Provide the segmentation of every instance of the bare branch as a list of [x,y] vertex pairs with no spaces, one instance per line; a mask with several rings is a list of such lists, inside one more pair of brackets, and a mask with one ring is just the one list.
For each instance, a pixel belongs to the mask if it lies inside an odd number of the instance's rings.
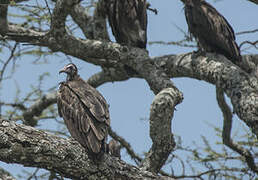
[[243,41],[239,46],[240,49],[244,44],[249,44],[256,48],[257,50],[258,48],[257,44],[258,46],[258,40],[253,42],[249,41]]
[[31,107],[27,108],[23,113],[24,120],[24,124],[32,126],[35,126],[37,124],[37,120],[33,117],[35,116],[39,116],[46,108],[55,103],[56,103],[56,97],[57,95],[55,91],[54,93],[50,93],[46,95],[45,95],[40,99],[34,103]]
[[96,88],[97,87],[105,83],[110,82],[124,81],[127,80],[132,77],[136,77],[135,75],[133,76],[128,73],[127,72],[124,68],[116,67],[118,68],[104,68],[104,70],[100,72],[95,74],[88,79],[87,82],[92,86]]
[[172,178],[158,176],[149,172],[143,171],[122,161],[117,158],[113,158],[107,155],[106,155],[98,163],[88,158],[87,154],[84,149],[78,142],[48,134],[44,132],[28,126],[17,124],[11,121],[1,120],[0,121],[0,160],[4,162],[22,164],[29,167],[37,167],[42,168],[59,173],[63,176],[74,179],[119,179],[123,180],[130,179],[134,179],[138,180],[145,179],[164,179],[168,180]]
[[158,173],[162,167],[165,163],[169,155],[175,146],[175,142],[173,136],[171,132],[171,120],[173,117],[174,107],[178,104],[177,93],[171,88],[167,88],[158,93],[155,97],[151,106],[150,115],[150,136],[153,142],[152,146],[146,157],[143,161],[142,165],[141,165],[143,169],[153,172]]
[[9,57],[4,64],[0,72],[0,84],[2,82],[5,70],[10,61],[14,58],[14,53],[18,44],[19,43],[15,43],[15,44],[12,49],[11,52],[10,56]]
[[94,39],[94,32],[92,25],[93,21],[93,17],[89,15],[85,9],[80,4],[76,4],[70,11],[70,14],[75,23],[80,27],[85,37],[87,37],[89,39]]
[[234,143],[231,138],[232,120],[232,114],[230,108],[227,104],[225,100],[223,90],[217,87],[216,88],[216,96],[218,104],[223,114],[223,119],[224,117],[223,124],[223,130],[222,135],[223,139],[223,143],[227,146],[234,151],[238,153],[245,158],[246,162],[251,170],[257,173],[258,173],[258,168],[255,164],[254,158],[251,153],[251,152],[246,149],[243,148],[239,145]]
[[258,32],[258,29],[253,29],[255,30],[245,31],[244,31],[236,33],[236,35],[240,35],[245,34],[255,33]]

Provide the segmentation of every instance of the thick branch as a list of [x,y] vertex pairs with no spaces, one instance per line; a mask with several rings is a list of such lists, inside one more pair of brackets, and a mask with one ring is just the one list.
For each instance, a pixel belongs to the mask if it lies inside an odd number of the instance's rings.
[[252,155],[248,150],[243,148],[239,145],[234,143],[231,138],[232,121],[232,117],[233,117],[229,106],[227,104],[225,100],[223,90],[217,87],[216,88],[216,95],[218,104],[223,114],[224,121],[223,122],[223,130],[222,135],[223,139],[223,143],[234,151],[238,153],[246,159],[247,164],[251,170],[257,173],[258,173],[258,167],[256,167],[254,159]]
[[83,8],[80,4],[76,4],[70,11],[70,14],[73,20],[81,29],[85,37],[87,37],[89,39],[94,39],[94,35],[93,28],[91,25],[93,22],[93,17],[88,14],[84,7]]
[[[173,55],[160,57],[154,59],[158,67],[163,67],[165,72],[171,77],[190,77],[196,79],[203,80],[207,82],[211,83],[223,89],[223,90],[231,100],[234,110],[240,119],[244,121],[251,129],[254,134],[258,137],[258,81],[256,77],[249,75],[242,70],[237,66],[227,60],[224,56],[212,54],[207,54],[207,57],[200,56],[196,58],[189,54],[179,55],[177,56]],[[252,57],[256,60],[257,55]],[[243,60],[246,60],[245,56]]]
[[105,68],[104,70],[100,72],[95,74],[88,79],[87,82],[92,86],[96,88],[97,87],[105,83],[109,82],[124,81],[129,79],[130,77],[123,68]]
[[172,88],[168,88],[163,90],[155,96],[154,100],[151,106],[150,115],[150,136],[153,142],[152,146],[146,157],[143,161],[142,166],[143,169],[157,173],[158,173],[161,168],[165,163],[169,155],[175,146],[175,142],[173,136],[171,132],[171,120],[173,116],[174,109],[177,104],[177,93]]
[[4,120],[0,120],[0,160],[9,163],[16,163],[31,167],[38,167],[57,172],[65,177],[77,179],[122,179],[120,180],[129,179],[173,179],[171,178],[160,177],[149,172],[143,171],[137,168],[115,158],[105,155],[101,161],[95,162],[88,158],[87,154],[83,148],[75,141],[62,138],[52,135],[28,126],[16,124],[16,123]]

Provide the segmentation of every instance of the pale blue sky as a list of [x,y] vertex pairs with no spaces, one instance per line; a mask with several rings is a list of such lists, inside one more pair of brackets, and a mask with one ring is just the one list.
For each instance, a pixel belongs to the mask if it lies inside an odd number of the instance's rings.
[[[135,79],[131,79],[124,82],[107,83],[98,88],[110,105],[111,125],[114,130],[128,141],[136,152],[141,155],[151,147],[151,140],[149,137],[149,127],[148,122],[150,105],[154,97],[147,84],[144,80]],[[216,103],[215,91],[215,87],[203,81],[186,78],[171,79],[184,95],[184,101],[176,107],[172,124],[173,133],[182,137],[183,143],[190,146],[192,141],[201,142],[201,134],[208,138],[209,142],[214,145],[217,139],[213,130],[207,123],[222,127],[222,115]],[[50,71],[50,77],[45,79],[43,86],[46,89],[56,85],[60,81],[64,80],[64,76],[58,76],[58,72],[68,61],[66,57],[59,53],[60,57],[54,56],[47,56],[48,64],[32,65],[30,64],[37,57],[29,56],[24,56],[16,61],[20,66],[15,73],[12,79],[4,82],[1,93],[1,99],[11,102],[15,95],[15,83],[18,82],[20,88],[24,91],[21,95],[26,94],[30,89],[31,84],[37,84],[37,79],[38,75],[46,71]],[[182,39],[183,35],[174,25],[176,25],[185,31],[187,31],[186,21],[184,16],[183,5],[180,0],[164,0],[160,1],[150,0],[151,5],[159,11],[158,15],[149,12],[148,31],[148,41],[177,41]],[[223,0],[216,3],[210,0],[208,2],[212,3],[220,13],[224,15],[236,32],[257,29],[258,6],[251,3],[246,0]],[[172,46],[152,45],[147,47],[151,56],[158,56],[168,54],[175,54],[188,52],[194,49]],[[73,62],[79,67],[79,73],[84,79],[88,79],[93,74],[100,71],[100,68],[73,58]],[[247,39],[253,41],[258,39],[257,33],[252,35],[245,35],[237,36],[237,42],[239,43]],[[14,165],[4,165],[0,162],[0,166],[4,167],[15,174],[19,168]],[[49,126],[56,127],[52,120],[41,121],[41,128],[45,128]],[[238,118],[234,117],[234,128],[235,130],[241,127]],[[253,48],[242,53],[256,53],[258,51]],[[6,59],[10,54],[1,52],[0,57]],[[131,162],[129,158],[123,150],[124,160]],[[178,168],[179,173],[181,168]]]

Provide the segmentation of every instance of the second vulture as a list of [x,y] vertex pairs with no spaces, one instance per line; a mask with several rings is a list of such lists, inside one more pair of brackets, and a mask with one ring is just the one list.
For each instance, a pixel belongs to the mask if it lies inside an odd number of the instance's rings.
[[121,44],[136,47],[142,48],[146,48],[147,38],[147,5],[146,0],[104,0],[105,4],[106,12],[110,26],[111,26],[112,32],[117,42]]
[[239,48],[235,41],[235,35],[233,30],[231,26],[228,22],[217,10],[204,0],[181,0],[185,5],[185,14],[189,30],[192,35],[196,38],[199,48],[199,50],[207,52],[213,52],[218,53],[223,55],[233,62],[233,63],[237,63],[241,61],[241,57]]

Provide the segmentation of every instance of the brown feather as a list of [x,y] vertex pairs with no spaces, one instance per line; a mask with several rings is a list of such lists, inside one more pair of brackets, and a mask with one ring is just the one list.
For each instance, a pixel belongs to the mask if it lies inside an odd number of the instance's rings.
[[147,38],[147,5],[146,0],[105,0],[107,14],[110,26],[111,26],[112,32],[115,38],[118,43],[141,48],[146,48]]
[[231,26],[225,18],[213,7],[208,3],[203,0],[185,0],[185,14],[190,33],[195,37],[198,43],[200,49],[209,52],[213,52],[218,53],[223,55],[229,59],[233,62],[239,62],[241,59],[240,50],[238,46],[235,41],[235,35],[233,30]]
[[110,124],[110,119],[109,115],[108,106],[103,96],[94,88],[84,81],[77,74],[73,79],[66,82],[61,83],[58,94],[57,102],[59,115],[63,118],[66,125],[72,137],[76,140],[91,153],[97,154],[105,152],[105,144],[107,136],[107,129]]

